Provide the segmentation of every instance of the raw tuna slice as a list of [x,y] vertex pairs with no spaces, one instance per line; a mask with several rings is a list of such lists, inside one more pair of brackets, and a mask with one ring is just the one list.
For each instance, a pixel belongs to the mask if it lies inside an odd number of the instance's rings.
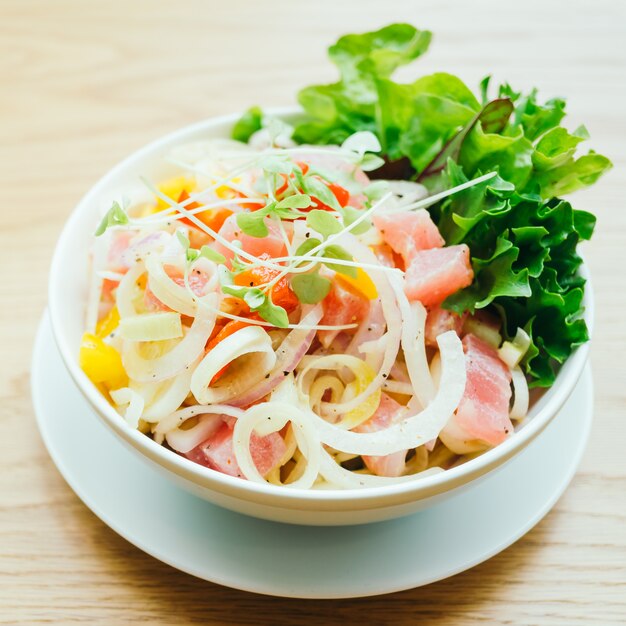
[[[233,431],[226,422],[210,438],[186,454],[187,458],[205,466],[232,476],[244,477],[237,463],[232,445]],[[264,476],[278,464],[286,449],[285,442],[277,432],[263,437],[260,437],[253,432],[250,441],[250,451],[255,464],[260,474]]]
[[442,248],[438,248],[416,252],[407,268],[405,276],[405,293],[410,300],[418,300],[426,306],[435,306],[457,291],[471,284],[474,275],[470,263],[469,248],[464,244]]
[[[378,408],[372,417],[364,423],[354,429],[354,431],[363,433],[374,432],[381,430],[390,426],[394,423],[402,420],[406,415],[405,408],[385,393],[382,393],[380,403]],[[401,475],[405,466],[405,460],[408,450],[404,450],[383,456],[364,456],[362,457],[365,464],[372,473],[381,476],[396,477]]]
[[399,212],[387,215],[380,214],[373,218],[374,224],[381,234],[383,239],[394,251],[402,256],[407,267],[417,251],[443,247],[445,242],[429,214],[424,208],[416,211]]
[[467,379],[465,391],[457,410],[441,434],[442,441],[455,451],[462,452],[463,445],[475,440],[494,446],[504,441],[513,430],[509,415],[509,404],[511,396],[511,372],[499,358],[495,349],[487,343],[474,335],[468,334],[462,340],[466,357]]
[[[345,282],[338,278],[333,281],[333,285],[329,293],[323,301],[324,314],[319,324],[324,325],[342,325],[358,323],[368,315],[370,305],[369,301],[365,296]],[[327,349],[340,331],[318,331],[318,337],[323,346]]]
[[459,315],[435,305],[428,312],[425,327],[425,341],[428,346],[437,347],[436,339],[441,334],[450,330],[454,330],[460,337],[466,315]]

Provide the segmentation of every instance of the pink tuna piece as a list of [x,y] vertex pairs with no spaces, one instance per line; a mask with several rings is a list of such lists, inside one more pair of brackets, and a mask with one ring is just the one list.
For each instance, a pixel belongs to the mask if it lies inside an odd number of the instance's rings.
[[382,213],[373,218],[374,224],[381,234],[383,239],[394,251],[402,256],[407,267],[417,251],[443,247],[445,242],[431,218],[429,213],[424,208],[416,211],[404,211],[386,215]]
[[428,311],[425,327],[425,341],[428,346],[437,347],[437,337],[441,334],[450,330],[455,331],[457,335],[461,336],[464,321],[468,314],[460,315],[437,306],[435,306]]
[[474,275],[470,264],[469,249],[465,244],[420,251],[416,252],[407,268],[405,276],[405,292],[409,300],[418,300],[426,306],[433,306],[438,305],[455,292],[471,284]]
[[[374,415],[365,422],[354,429],[354,431],[363,433],[374,432],[387,428],[406,417],[406,411],[404,407],[386,394],[382,392],[379,406]],[[408,450],[404,450],[383,456],[364,456],[362,457],[365,464],[371,472],[379,476],[396,477],[401,475],[405,466],[405,461]]]
[[462,434],[464,440],[480,440],[494,446],[504,441],[513,430],[513,426],[509,417],[509,406],[511,395],[511,372],[499,358],[495,349],[487,343],[474,335],[468,334],[462,340],[466,357],[467,380],[464,394],[458,408],[446,429],[452,431],[453,436],[459,440]]
[[[354,289],[340,279],[335,279],[329,293],[322,302],[324,311],[320,324],[325,325],[337,325],[358,324],[369,314],[370,303],[361,293]],[[318,338],[326,349],[341,331],[327,330],[318,332]]]
[[[186,454],[188,458],[202,465],[232,476],[244,477],[237,463],[233,449],[233,431],[225,422],[210,438]],[[286,449],[285,442],[278,433],[272,433],[261,438],[253,432],[250,439],[250,451],[256,468],[263,477],[278,464]]]

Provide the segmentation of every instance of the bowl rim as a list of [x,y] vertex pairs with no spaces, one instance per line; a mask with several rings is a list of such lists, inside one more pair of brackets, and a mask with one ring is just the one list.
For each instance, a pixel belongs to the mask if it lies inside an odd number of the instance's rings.
[[[158,463],[164,468],[201,486],[242,499],[253,498],[271,506],[286,506],[307,503],[332,505],[339,502],[368,503],[375,501],[381,506],[386,506],[385,502],[403,496],[426,494],[439,494],[471,481],[505,462],[541,433],[569,396],[583,371],[589,351],[594,317],[594,299],[589,273],[584,261],[579,271],[586,281],[583,303],[584,311],[583,315],[589,330],[590,340],[575,349],[558,372],[555,382],[540,399],[545,402],[536,415],[504,442],[461,465],[437,474],[393,484],[350,489],[299,490],[258,483],[227,475],[200,465],[164,447],[137,430],[130,429],[79,367],[78,360],[63,332],[62,313],[63,309],[62,268],[63,253],[71,240],[71,235],[82,214],[109,183],[131,166],[138,163],[169,144],[173,145],[198,140],[193,135],[218,129],[223,130],[239,119],[241,113],[231,113],[210,118],[185,126],[156,139],[133,152],[109,170],[80,199],[67,220],[57,241],[50,268],[48,291],[50,316],[54,337],[67,370],[80,390],[106,424],[146,458]],[[266,108],[268,114],[279,117],[295,118],[303,112],[297,107]]]

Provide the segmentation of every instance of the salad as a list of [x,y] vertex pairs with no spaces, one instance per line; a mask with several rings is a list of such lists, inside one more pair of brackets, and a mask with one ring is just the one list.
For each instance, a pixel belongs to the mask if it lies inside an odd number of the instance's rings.
[[526,418],[535,388],[549,387],[572,350],[589,339],[581,305],[584,291],[576,245],[592,236],[595,218],[559,197],[596,181],[612,164],[595,152],[577,156],[578,144],[588,137],[583,126],[571,132],[560,126],[566,104],[559,98],[540,103],[536,91],[524,95],[505,84],[494,90],[486,78],[477,97],[458,77],[438,72],[407,84],[392,81],[393,70],[425,53],[432,35],[406,24],[393,24],[375,32],[341,37],[328,53],[340,72],[338,83],[306,87],[298,94],[303,113],[281,121],[254,106],[233,126],[232,139],[210,139],[174,148],[166,161],[178,174],[165,180],[142,180],[146,191],[114,200],[95,233],[85,334],[80,347],[80,366],[127,423],[186,459],[226,474],[286,488],[355,488],[409,480],[458,465],[511,437]]

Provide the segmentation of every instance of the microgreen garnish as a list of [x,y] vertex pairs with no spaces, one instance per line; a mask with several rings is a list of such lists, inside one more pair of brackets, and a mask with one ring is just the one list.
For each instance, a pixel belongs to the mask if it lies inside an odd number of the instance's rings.
[[307,254],[312,250],[323,243],[321,240],[317,238],[312,237],[305,240],[297,249],[295,253],[296,257],[308,255]]
[[303,191],[308,194],[314,197],[322,203],[336,210],[341,208],[334,194],[324,182],[315,176],[306,174],[308,175],[303,177]]
[[207,245],[203,245],[200,251],[200,256],[219,264],[222,264],[226,262],[226,258],[223,255]]
[[304,274],[297,274],[292,277],[290,283],[292,289],[301,303],[308,304],[316,304],[325,298],[329,293],[331,286],[331,280],[321,276],[316,272]]
[[182,229],[178,229],[176,232],[176,236],[181,246],[185,252],[187,261],[191,263],[200,257],[203,257],[216,263],[221,264],[226,263],[226,258],[220,253],[214,250],[207,245],[203,245],[200,250],[195,249],[190,247],[190,243],[189,239]]
[[273,304],[271,297],[271,293],[265,293],[259,288],[253,285],[249,286],[242,286],[234,284],[234,274],[224,265],[218,266],[218,275],[223,293],[244,300],[252,312],[257,312],[261,318],[273,325],[282,328],[288,327],[289,323],[288,315],[284,308]]
[[[343,222],[345,227],[349,226],[360,217],[361,211],[349,206],[347,206],[342,208],[341,212],[343,217]],[[350,231],[356,235],[361,235],[368,231],[371,227],[371,222],[368,220],[364,220]]]
[[312,210],[307,216],[306,221],[308,226],[320,234],[325,238],[336,233],[341,232],[342,228],[341,224],[328,212],[323,210]]
[[116,200],[103,218],[95,232],[95,236],[100,236],[110,227],[128,224],[129,220],[128,216],[124,210]]
[[[345,249],[338,245],[333,244],[326,247],[323,252],[324,257],[346,261],[353,261],[352,257]],[[324,260],[324,264],[330,269],[336,272],[344,274],[353,278],[357,278],[357,269],[356,267],[334,264]]]
[[272,202],[268,204],[263,208],[253,212],[244,212],[238,213],[236,218],[238,226],[246,235],[258,238],[262,238],[267,236],[269,232],[266,217],[270,217],[281,219],[293,220],[305,216],[297,209],[308,208],[311,204],[311,197],[305,194],[300,194],[289,196],[277,202]]

